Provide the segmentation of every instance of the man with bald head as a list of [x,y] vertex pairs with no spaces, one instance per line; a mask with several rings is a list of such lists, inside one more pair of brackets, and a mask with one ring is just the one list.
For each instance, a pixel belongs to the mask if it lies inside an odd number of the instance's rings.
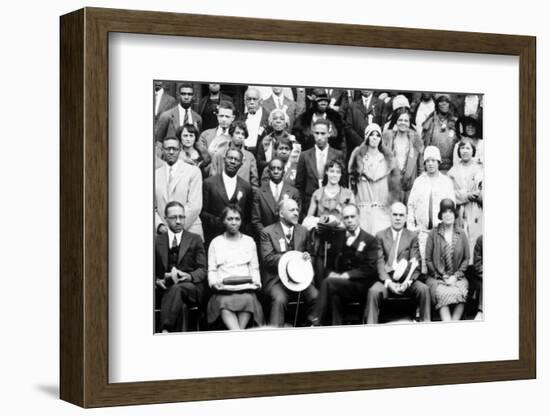
[[[405,205],[400,202],[395,202],[391,207],[391,226],[376,235],[380,245],[384,264],[379,273],[379,280],[369,290],[367,296],[367,324],[374,324],[378,322],[380,307],[381,302],[389,296],[411,296],[415,298],[420,310],[420,321],[431,321],[431,306],[428,286],[418,280],[421,260],[417,233],[406,228],[407,209]],[[406,268],[401,278],[397,279],[396,270],[399,262],[406,261],[410,263],[414,258],[419,265],[412,273],[409,280],[404,280],[408,274]]]
[[[260,250],[265,272],[262,277],[262,289],[271,306],[269,324],[275,327],[284,327],[284,317],[289,298],[296,297],[297,293],[289,291],[280,280],[278,273],[279,260],[285,252],[292,250],[303,252],[304,259],[311,259],[307,251],[308,243],[308,233],[306,228],[298,224],[298,220],[300,211],[297,202],[293,199],[289,198],[282,200],[279,204],[279,221],[263,229],[260,233]],[[311,284],[299,295],[304,300],[309,323],[313,323],[315,316],[315,303],[318,293],[314,286]]]

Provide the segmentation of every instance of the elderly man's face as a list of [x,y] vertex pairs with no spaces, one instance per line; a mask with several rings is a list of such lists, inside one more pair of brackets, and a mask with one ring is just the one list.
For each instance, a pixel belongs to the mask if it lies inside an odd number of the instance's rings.
[[270,179],[276,184],[280,183],[283,178],[284,168],[284,166],[281,160],[275,159],[269,163],[269,167],[268,171]]
[[238,171],[242,164],[242,160],[241,153],[236,150],[227,150],[224,160],[225,172],[228,176],[232,177],[236,175]]
[[287,199],[284,203],[280,211],[280,215],[283,220],[288,224],[296,225],[298,222],[299,214],[299,210],[296,201],[292,199]]
[[359,225],[359,216],[357,210],[354,206],[348,206],[343,209],[342,213],[342,217],[344,225],[347,231],[351,232],[355,232],[355,231]]
[[245,102],[247,109],[249,113],[254,113],[259,109],[260,105],[260,96],[259,91],[255,90],[249,90],[246,94],[245,98]]
[[172,166],[178,159],[181,149],[179,141],[174,139],[163,140],[165,141],[162,144],[162,150],[164,159],[168,165]]
[[181,87],[179,91],[179,97],[180,103],[182,107],[187,108],[191,105],[193,99],[194,91],[193,93],[193,88],[185,87]]
[[391,225],[394,230],[399,231],[404,227],[406,219],[406,207],[401,203],[394,203],[391,208]]
[[169,229],[173,232],[177,233],[181,232],[184,228],[185,216],[183,207],[178,206],[172,206],[167,210],[165,219]]

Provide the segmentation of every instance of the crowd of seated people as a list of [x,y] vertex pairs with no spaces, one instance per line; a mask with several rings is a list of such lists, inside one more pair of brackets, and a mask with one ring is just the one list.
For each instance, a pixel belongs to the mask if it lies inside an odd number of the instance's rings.
[[[206,94],[200,99],[197,84],[173,82],[177,97],[170,96],[167,82],[154,81],[155,223],[155,300],[157,332],[189,331],[192,310],[202,329],[242,329],[257,327],[340,325],[350,323],[378,324],[394,299],[403,299],[414,305],[412,319],[420,322],[483,318],[482,286],[483,174],[482,95],[334,89],[241,86],[242,96],[232,96],[219,84],[201,85]],[[346,319],[346,307],[355,307],[355,319]]]

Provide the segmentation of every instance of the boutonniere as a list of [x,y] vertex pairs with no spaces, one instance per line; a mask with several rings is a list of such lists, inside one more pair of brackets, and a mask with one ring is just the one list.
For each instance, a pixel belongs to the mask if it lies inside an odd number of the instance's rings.
[[258,134],[261,135],[262,135],[265,129],[263,126],[259,126],[261,127],[258,129]]
[[363,241],[361,241],[358,246],[357,250],[358,252],[362,252],[364,250],[365,246],[365,242]]
[[240,200],[242,197],[243,196],[242,191],[239,190],[237,196],[237,200]]

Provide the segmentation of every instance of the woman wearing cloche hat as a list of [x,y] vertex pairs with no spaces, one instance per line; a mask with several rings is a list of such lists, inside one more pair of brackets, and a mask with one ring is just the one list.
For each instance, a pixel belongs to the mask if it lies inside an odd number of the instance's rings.
[[441,221],[438,226],[430,232],[426,245],[426,262],[428,270],[428,276],[426,283],[430,289],[432,300],[443,321],[461,320],[468,291],[468,283],[465,274],[469,262],[470,254],[468,239],[463,229],[456,224],[457,212],[454,201],[450,199],[443,199],[440,203],[438,217]]

